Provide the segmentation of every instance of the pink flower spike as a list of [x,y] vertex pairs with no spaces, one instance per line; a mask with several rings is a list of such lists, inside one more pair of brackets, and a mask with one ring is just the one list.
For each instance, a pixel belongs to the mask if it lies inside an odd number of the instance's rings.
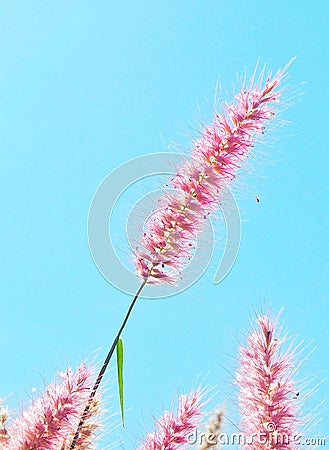
[[273,320],[268,312],[265,316],[257,316],[257,325],[247,339],[247,345],[240,348],[240,365],[236,377],[236,382],[240,387],[239,400],[240,411],[242,416],[241,431],[245,437],[245,444],[242,448],[248,450],[293,450],[299,448],[294,437],[298,435],[298,428],[300,424],[298,400],[299,392],[297,392],[293,378],[296,368],[295,353],[290,347],[285,353],[281,350],[286,338],[281,336],[281,329],[278,325],[278,317]]
[[265,126],[275,115],[276,105],[280,98],[280,93],[277,88],[285,74],[286,68],[271,77],[271,73],[263,84],[264,70],[256,83],[254,75],[249,85],[235,96],[235,103],[231,105],[223,104],[223,114],[216,113],[212,123],[203,130],[199,139],[195,141],[192,152],[193,162],[188,162],[179,169],[168,185],[173,189],[171,194],[165,194],[160,204],[160,208],[147,220],[143,236],[132,257],[137,273],[148,283],[176,282],[181,276],[181,271],[188,263],[194,250],[197,233],[203,229],[204,219],[218,208],[224,184],[231,182],[254,146],[257,136],[264,133]]
[[194,432],[199,425],[199,421],[201,416],[201,394],[199,390],[186,395],[180,395],[179,400],[177,416],[176,416],[171,412],[165,411],[162,417],[157,422],[155,431],[147,434],[146,438],[138,450],[176,450],[179,446],[187,444],[189,436]]
[[[8,450],[68,450],[82,413],[88,400],[93,383],[93,372],[90,367],[83,364],[78,367],[76,373],[69,369],[64,373],[58,373],[60,382],[49,386],[43,396],[37,400],[15,420],[11,425],[7,427],[9,438],[1,448]],[[78,441],[76,448],[80,450],[95,449],[94,443],[96,439],[96,431],[99,427],[99,399],[97,397],[89,411]]]

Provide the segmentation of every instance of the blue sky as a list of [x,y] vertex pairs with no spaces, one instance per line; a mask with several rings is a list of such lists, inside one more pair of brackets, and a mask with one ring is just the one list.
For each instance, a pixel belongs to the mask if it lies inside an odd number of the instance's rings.
[[[232,271],[221,284],[214,286],[212,268],[190,289],[174,297],[156,301],[140,300],[124,333],[126,354],[125,364],[126,429],[107,433],[103,441],[103,449],[121,436],[124,448],[133,448],[145,429],[151,428],[149,417],[171,403],[178,392],[189,390],[201,376],[210,386],[216,385],[218,404],[226,403],[230,412],[233,393],[231,372],[234,368],[237,349],[255,309],[269,301],[277,312],[283,306],[286,327],[296,338],[317,347],[301,370],[300,375],[324,380],[328,375],[328,225],[328,62],[327,53],[329,8],[327,2],[209,1],[101,2],[74,1],[14,2],[0,1],[0,106],[1,250],[2,324],[0,395],[12,408],[27,401],[33,387],[41,389],[45,380],[52,381],[53,373],[97,353],[99,362],[104,357],[129,304],[129,296],[113,288],[99,273],[89,253],[86,230],[89,206],[97,186],[110,171],[128,160],[149,153],[166,151],[170,142],[175,141],[188,151],[186,135],[198,128],[198,121],[209,113],[217,81],[221,83],[225,99],[229,99],[238,74],[251,73],[258,58],[274,71],[283,66],[294,56],[299,56],[291,67],[286,105],[291,105],[281,116],[287,123],[276,127],[257,150],[252,173],[240,180],[236,195],[242,218],[242,238],[240,252]],[[311,411],[328,396],[329,388],[326,379],[308,402],[307,412]],[[328,407],[323,405],[315,432],[320,435],[328,432]],[[118,411],[115,384],[109,384],[108,403],[113,412]],[[124,224],[119,219],[115,224],[114,235],[124,234]],[[292,100],[296,87],[300,96]]]

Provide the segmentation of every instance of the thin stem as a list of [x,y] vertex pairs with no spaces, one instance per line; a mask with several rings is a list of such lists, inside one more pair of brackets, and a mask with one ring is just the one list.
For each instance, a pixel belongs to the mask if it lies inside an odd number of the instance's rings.
[[143,282],[139,288],[127,312],[123,322],[115,338],[104,362],[95,382],[87,403],[82,415],[75,434],[70,447],[70,450],[73,450],[75,447],[82,427],[85,421],[98,388],[113,354],[121,334],[128,320],[134,306],[139,296],[147,281],[146,277]]

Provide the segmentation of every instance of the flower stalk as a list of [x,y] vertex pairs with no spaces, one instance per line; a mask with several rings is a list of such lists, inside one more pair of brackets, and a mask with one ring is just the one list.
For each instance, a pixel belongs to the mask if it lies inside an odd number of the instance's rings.
[[90,409],[93,403],[96,393],[103,378],[109,363],[112,357],[120,337],[125,327],[131,313],[139,297],[139,296],[147,281],[146,277],[143,282],[139,288],[127,312],[123,322],[116,336],[106,357],[93,387],[85,407],[82,414],[75,433],[69,449],[72,450],[75,448],[79,439],[79,436],[86,420],[89,414]]

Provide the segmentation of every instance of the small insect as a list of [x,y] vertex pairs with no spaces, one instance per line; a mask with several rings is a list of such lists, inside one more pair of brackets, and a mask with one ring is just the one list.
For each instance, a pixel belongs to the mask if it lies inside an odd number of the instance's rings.
[[255,199],[258,204],[260,201],[259,197],[255,196]]
[[297,392],[292,391],[288,391],[290,392],[294,395],[293,398],[294,399],[298,399],[298,398],[300,394],[301,393],[297,391]]
[[272,330],[271,332],[270,330],[266,332],[266,344],[267,346],[271,343],[270,342],[272,335]]

